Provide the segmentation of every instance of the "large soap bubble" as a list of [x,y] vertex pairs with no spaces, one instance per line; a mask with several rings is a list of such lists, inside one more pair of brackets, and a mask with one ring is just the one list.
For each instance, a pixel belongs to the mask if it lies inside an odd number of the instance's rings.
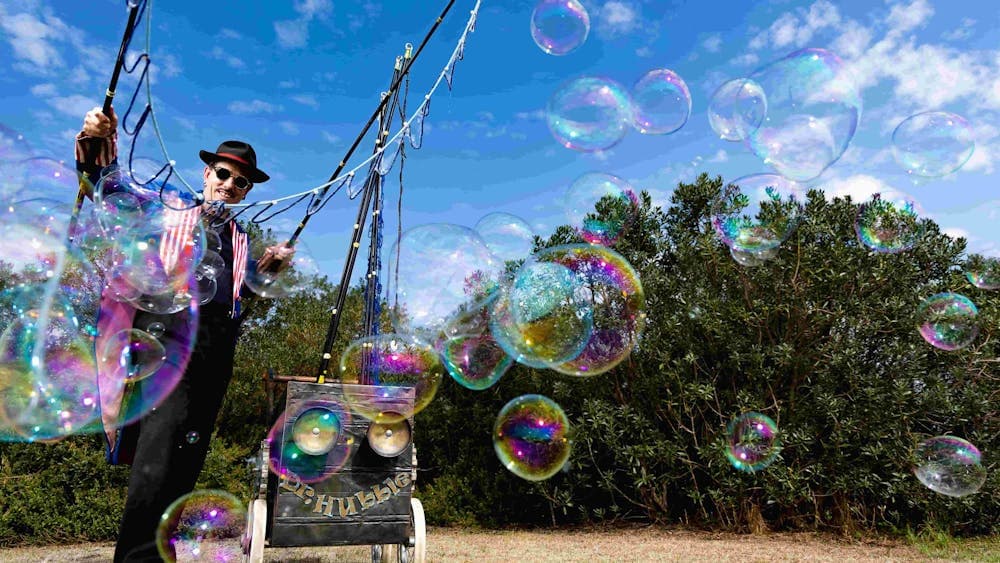
[[734,418],[727,427],[727,457],[734,468],[747,472],[755,472],[767,467],[775,460],[781,449],[777,426],[773,420],[765,415],[755,412],[749,412]]
[[645,134],[670,134],[680,129],[687,121],[691,112],[692,102],[690,93],[684,80],[671,69],[655,69],[648,72],[636,82],[631,91],[631,97],[633,104],[633,124],[638,131]]
[[628,93],[621,85],[611,79],[596,77],[581,77],[563,84],[549,100],[546,113],[547,123],[555,139],[564,147],[584,152],[590,152],[608,149],[619,142],[631,126],[633,113],[632,102]]
[[923,235],[924,226],[921,220],[922,210],[917,202],[909,196],[899,192],[889,191],[885,193],[875,193],[870,200],[858,206],[855,222],[855,231],[859,240],[868,248],[879,253],[899,253],[913,248]]
[[596,172],[586,173],[574,180],[567,191],[564,203],[565,212],[570,225],[574,227],[585,241],[592,244],[613,245],[624,232],[635,220],[638,214],[639,202],[634,189],[627,181],[612,174]]
[[538,263],[549,263],[561,265],[569,270],[588,294],[593,318],[593,329],[585,345],[575,358],[549,367],[561,373],[579,376],[592,376],[608,371],[625,359],[640,340],[646,322],[645,297],[639,275],[628,261],[618,253],[606,247],[584,244],[573,244],[547,248],[536,253],[535,258]]
[[417,335],[430,343],[437,342],[439,334],[453,319],[479,309],[492,298],[499,285],[503,264],[491,251],[480,235],[471,229],[457,225],[439,223],[419,226],[404,233],[388,253],[387,293],[392,321],[398,332]]
[[536,4],[531,17],[531,34],[536,45],[546,53],[554,55],[565,55],[575,50],[585,42],[590,30],[590,17],[584,6],[577,0],[541,0]]
[[[385,423],[394,423],[410,417],[422,411],[435,397],[445,372],[438,353],[432,346],[422,343],[412,336],[404,334],[387,333],[355,339],[343,352],[340,363],[340,376],[342,382],[356,385],[344,388],[344,395],[353,412],[371,421]],[[408,404],[404,397],[412,391],[414,396],[412,405]]]
[[766,96],[767,113],[756,130],[749,132],[748,139],[751,150],[779,174],[793,180],[805,181],[816,178],[828,167],[839,159],[853,139],[862,111],[862,100],[854,81],[842,60],[831,52],[821,49],[810,48],[797,51],[754,72],[749,78],[761,86]]
[[986,479],[986,471],[981,462],[981,453],[974,445],[963,439],[952,436],[940,436],[920,442],[915,452],[916,462],[913,471],[922,484],[935,492],[952,497],[963,497],[979,491]]
[[957,171],[971,158],[975,147],[975,137],[971,126],[963,117],[949,112],[929,111],[910,116],[899,124],[892,133],[893,154],[898,163],[909,173],[925,177],[939,177]]
[[729,141],[742,141],[751,133],[757,130],[767,113],[767,98],[761,86],[750,78],[738,78],[726,82],[717,89],[710,100],[708,115],[711,128],[723,139]]
[[357,450],[358,444],[347,429],[351,422],[351,412],[345,405],[329,396],[322,396],[299,404],[290,412],[285,410],[272,425],[267,437],[269,457],[268,462],[270,471],[283,478],[291,478],[307,483],[319,482],[340,470]]
[[978,334],[979,328],[977,321],[978,310],[974,303],[966,297],[956,293],[944,292],[930,296],[921,303],[917,310],[918,330],[924,340],[936,348],[948,351],[958,350],[965,347],[973,341]]
[[562,469],[569,457],[571,449],[569,421],[561,407],[549,398],[541,395],[531,394],[517,397],[506,404],[497,416],[493,432],[493,443],[498,458],[509,471],[526,480],[539,481],[550,478]]
[[252,240],[249,251],[250,255],[244,280],[245,285],[258,296],[269,298],[280,298],[295,294],[305,289],[320,273],[320,268],[306,245],[301,239],[296,242],[294,255],[279,267],[260,268],[258,265],[270,246],[282,243],[291,237],[278,236],[274,238],[277,242],[265,240]]
[[221,490],[196,490],[177,499],[169,506],[160,519],[156,534],[156,546],[164,561],[188,561],[197,560],[223,562],[238,561],[243,557],[242,539],[246,528],[247,512],[242,502],[232,494]]
[[738,178],[731,183],[739,189],[734,198],[732,207],[720,207],[713,212],[712,222],[718,236],[730,248],[742,252],[761,253],[775,249],[789,238],[803,218],[806,195],[805,187],[776,174],[758,174]]
[[527,257],[533,249],[535,234],[532,228],[524,219],[508,213],[494,212],[484,216],[476,223],[474,230],[478,233],[492,253],[500,260],[505,262],[521,260]]

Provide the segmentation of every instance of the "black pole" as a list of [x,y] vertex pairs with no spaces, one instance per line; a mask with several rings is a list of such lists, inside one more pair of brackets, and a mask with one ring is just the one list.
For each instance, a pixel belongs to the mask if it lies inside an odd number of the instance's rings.
[[[124,58],[134,32],[136,20],[146,0],[130,5],[127,22],[111,78],[102,107],[102,111],[106,116],[110,116],[111,108],[121,71],[124,65]],[[81,176],[79,184],[79,188],[74,207],[70,220],[68,234],[71,241],[73,236],[84,199],[91,190],[88,186],[89,180]],[[85,165],[93,165],[96,159],[96,153],[102,141],[98,139],[91,139],[88,143],[88,149],[85,155]]]
[[[316,380],[322,384],[329,375],[332,348],[339,330],[339,325],[350,284],[350,279],[359,250],[369,209],[380,188],[381,178],[377,169],[384,154],[384,152],[372,161],[366,178],[356,219],[353,228],[352,236],[338,289],[338,292],[321,355],[321,359]],[[383,98],[380,106],[382,114],[377,116],[382,123],[375,149],[376,154],[384,145],[384,139],[388,133],[398,98],[398,89],[389,91]],[[401,65],[397,64],[394,69],[393,85],[397,85],[403,73]],[[369,244],[378,244],[374,237]],[[392,105],[385,109],[391,99]]]

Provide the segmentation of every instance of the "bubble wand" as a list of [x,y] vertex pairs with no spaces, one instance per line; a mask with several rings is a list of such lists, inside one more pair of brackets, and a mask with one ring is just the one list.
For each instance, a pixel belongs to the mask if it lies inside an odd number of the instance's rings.
[[[113,72],[102,107],[102,113],[110,117],[111,107],[120,74],[124,64],[125,54],[133,36],[137,21],[146,4],[145,0],[130,0],[126,3],[129,7],[128,18]],[[72,213],[69,221],[68,236],[70,241],[72,241],[85,196],[92,197],[93,189],[85,176],[81,174],[79,182],[79,188]],[[100,139],[87,139],[84,165],[94,165],[101,141]]]

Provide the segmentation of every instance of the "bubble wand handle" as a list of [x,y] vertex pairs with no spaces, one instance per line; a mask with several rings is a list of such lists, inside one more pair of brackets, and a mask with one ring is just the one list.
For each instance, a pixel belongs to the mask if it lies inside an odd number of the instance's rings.
[[[106,116],[110,114],[111,108],[121,71],[124,65],[125,55],[136,26],[136,22],[145,6],[145,0],[136,2],[128,1],[129,11],[128,18],[113,72],[102,107],[102,111]],[[92,197],[92,189],[87,179],[81,176],[79,184],[79,188],[70,220],[68,234],[71,241],[75,232],[79,214],[85,197]],[[86,164],[92,164],[96,157],[101,139],[92,139],[87,141],[88,149],[85,154]]]

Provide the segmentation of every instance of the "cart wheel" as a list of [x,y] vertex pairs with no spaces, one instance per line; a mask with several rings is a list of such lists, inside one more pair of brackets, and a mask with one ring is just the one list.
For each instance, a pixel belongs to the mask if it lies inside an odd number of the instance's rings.
[[[424,563],[426,559],[426,532],[425,517],[422,504],[418,499],[411,497],[411,523],[413,531],[413,545],[401,544],[381,545],[381,563]],[[373,559],[374,561],[375,548],[380,546],[373,546]]]
[[256,499],[251,504],[248,511],[247,531],[244,540],[244,561],[250,563],[262,563],[264,548],[266,528],[267,506],[266,501],[262,499]]

